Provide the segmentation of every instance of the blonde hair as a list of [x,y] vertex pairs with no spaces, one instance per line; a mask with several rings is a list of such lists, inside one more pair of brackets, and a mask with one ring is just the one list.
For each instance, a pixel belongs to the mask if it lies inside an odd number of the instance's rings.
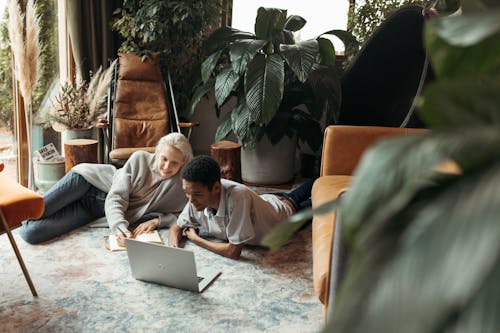
[[180,151],[183,155],[185,164],[190,161],[193,157],[192,147],[187,139],[182,133],[172,132],[162,137],[159,141],[155,149],[155,157],[157,157],[159,153],[164,151],[168,145]]

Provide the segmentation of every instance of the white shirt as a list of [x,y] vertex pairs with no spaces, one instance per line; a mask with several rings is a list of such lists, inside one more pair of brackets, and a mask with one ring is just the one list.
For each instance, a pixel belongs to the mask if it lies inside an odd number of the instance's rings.
[[221,196],[218,208],[216,212],[210,208],[206,208],[202,211],[197,211],[191,203],[187,204],[182,212],[179,216],[177,223],[182,228],[189,227],[200,228],[200,233],[236,244],[246,243],[253,245],[260,245],[260,241],[275,226],[280,223],[293,213],[290,207],[274,195],[270,194],[258,195],[250,189],[243,185],[226,179],[221,179]]

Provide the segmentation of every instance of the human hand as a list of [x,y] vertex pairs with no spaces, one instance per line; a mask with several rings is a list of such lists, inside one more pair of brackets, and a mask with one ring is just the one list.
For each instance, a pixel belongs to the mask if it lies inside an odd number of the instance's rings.
[[158,217],[153,219],[149,220],[138,225],[134,230],[132,234],[134,238],[140,234],[150,232],[156,229],[160,225],[160,221]]
[[123,247],[127,246],[125,244],[125,238],[132,238],[132,234],[130,232],[126,232],[126,233],[118,235],[117,238],[117,242],[119,246]]
[[187,238],[191,240],[192,240],[199,237],[198,234],[199,230],[191,227],[190,227],[186,229],[185,233]]

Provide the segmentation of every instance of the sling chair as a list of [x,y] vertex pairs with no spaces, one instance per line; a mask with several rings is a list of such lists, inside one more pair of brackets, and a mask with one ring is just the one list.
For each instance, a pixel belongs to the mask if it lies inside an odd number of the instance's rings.
[[342,99],[338,125],[344,125],[384,126],[391,127],[425,127],[415,112],[416,99],[420,94],[422,87],[434,78],[423,44],[424,7],[413,5],[403,7],[389,15],[384,21],[373,33],[363,45],[361,49],[348,66],[343,74],[341,79]]
[[181,132],[181,128],[187,129],[189,140],[192,128],[200,124],[179,122],[169,73],[167,86],[164,81],[159,67],[157,53],[150,59],[143,61],[141,57],[130,53],[119,53],[119,58],[114,70],[113,78],[108,93],[108,103],[107,121],[102,121],[97,125],[102,129],[105,144],[104,161],[115,165],[119,167],[123,166],[131,154],[138,150],[153,152],[158,141],[161,137],[171,132]]

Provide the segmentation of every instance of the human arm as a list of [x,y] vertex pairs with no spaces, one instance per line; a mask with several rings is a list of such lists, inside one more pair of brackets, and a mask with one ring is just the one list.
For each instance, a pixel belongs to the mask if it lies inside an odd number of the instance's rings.
[[186,228],[186,234],[187,238],[197,245],[209,250],[220,255],[230,258],[235,259],[239,258],[244,244],[235,244],[229,243],[213,242],[200,237],[194,228]]
[[182,230],[183,230],[179,225],[175,223],[170,228],[168,238],[168,245],[172,247],[179,247],[179,243],[182,237]]
[[112,184],[105,201],[105,214],[110,228],[115,234],[120,235],[119,231],[117,229],[119,225],[122,228],[128,228],[129,223],[125,217],[125,214],[129,205],[129,199],[132,188],[131,179],[131,174],[127,170],[122,168],[116,173]]

